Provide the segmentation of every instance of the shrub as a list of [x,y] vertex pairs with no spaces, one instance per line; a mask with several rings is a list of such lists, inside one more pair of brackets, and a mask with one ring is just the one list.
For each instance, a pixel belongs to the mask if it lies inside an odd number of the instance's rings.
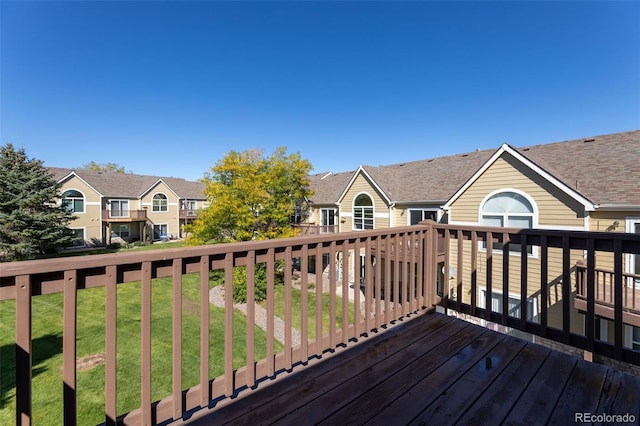
[[[246,266],[234,267],[233,276],[233,295],[234,303],[247,303],[247,270]],[[256,302],[260,302],[266,298],[267,282],[266,275],[266,266],[263,264],[257,264],[255,270],[254,278],[255,288],[255,298]]]

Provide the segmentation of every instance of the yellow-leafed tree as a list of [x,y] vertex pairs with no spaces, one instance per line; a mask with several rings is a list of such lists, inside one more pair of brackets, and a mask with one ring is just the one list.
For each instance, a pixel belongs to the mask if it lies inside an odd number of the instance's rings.
[[290,225],[290,218],[296,207],[305,207],[305,201],[312,195],[309,189],[308,174],[312,167],[309,161],[301,158],[299,153],[287,155],[285,147],[279,147],[268,157],[264,157],[262,150],[254,149],[241,152],[231,151],[211,168],[202,180],[206,183],[206,194],[209,206],[200,212],[198,219],[186,229],[190,234],[187,242],[194,244],[247,241],[254,239],[268,239],[294,236],[297,231]]

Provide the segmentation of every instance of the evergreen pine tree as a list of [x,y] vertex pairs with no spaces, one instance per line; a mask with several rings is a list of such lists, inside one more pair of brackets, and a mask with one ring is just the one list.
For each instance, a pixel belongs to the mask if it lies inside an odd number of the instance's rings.
[[28,158],[24,149],[15,150],[11,143],[0,148],[0,261],[8,261],[29,259],[71,245],[74,238],[73,233],[67,226],[74,216],[59,204],[61,185],[53,179],[40,160]]

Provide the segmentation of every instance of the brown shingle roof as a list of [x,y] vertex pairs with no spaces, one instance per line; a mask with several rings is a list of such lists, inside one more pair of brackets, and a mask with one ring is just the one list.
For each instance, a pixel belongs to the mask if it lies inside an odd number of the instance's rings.
[[354,171],[348,171],[350,172],[332,173],[328,172],[309,176],[309,186],[314,192],[310,200],[316,205],[323,204],[335,204],[353,175]]
[[535,163],[596,204],[640,205],[640,130],[590,137],[573,140],[521,148],[517,150]]
[[[640,205],[640,130],[597,136],[520,148],[514,148],[534,163],[596,204]],[[453,196],[490,158],[498,149],[493,149],[384,166],[362,166],[392,202],[444,202]],[[311,187],[317,192],[313,200],[315,204],[335,203],[352,177],[354,172],[331,174],[324,179],[320,179],[324,174],[312,176]]]
[[181,198],[196,199],[205,199],[204,193],[205,183],[189,181],[179,178],[139,175],[128,173],[121,173],[99,172],[84,170],[78,170],[50,167],[49,170],[56,180],[62,179],[73,171],[102,195],[111,198],[118,197],[134,199],[139,197],[147,191],[157,182],[161,179]]

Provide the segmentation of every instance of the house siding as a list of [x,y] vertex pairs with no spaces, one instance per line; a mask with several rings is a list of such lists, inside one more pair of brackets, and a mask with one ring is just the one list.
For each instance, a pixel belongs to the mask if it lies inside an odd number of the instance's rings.
[[451,205],[450,214],[450,221],[478,223],[479,209],[483,199],[490,193],[503,188],[511,188],[526,192],[535,202],[539,211],[538,224],[545,227],[570,227],[575,228],[584,226],[584,209],[582,205],[561,191],[555,186],[521,163],[508,153],[504,153]]
[[[146,208],[148,221],[149,225],[152,229],[153,225],[167,224],[167,234],[172,235],[177,237],[180,233],[179,224],[179,213],[180,205],[179,200],[171,189],[163,182],[160,182],[144,194],[140,201],[142,208]],[[164,194],[167,198],[167,211],[153,211],[153,197],[159,193]]]
[[101,215],[101,206],[100,202],[101,198],[90,186],[76,176],[72,176],[63,182],[60,192],[61,195],[66,191],[71,189],[80,191],[85,197],[84,203],[85,213],[74,213],[75,219],[68,226],[73,229],[84,228],[85,238],[85,244],[90,245],[102,244]]
[[389,217],[389,208],[384,198],[361,172],[354,180],[352,184],[347,191],[341,202],[341,207],[340,211],[341,219],[345,218],[345,223],[341,225],[341,231],[349,231],[353,229],[353,219],[352,215],[353,209],[353,203],[356,196],[361,193],[366,193],[372,198],[374,207],[374,229],[388,228],[390,226]]

